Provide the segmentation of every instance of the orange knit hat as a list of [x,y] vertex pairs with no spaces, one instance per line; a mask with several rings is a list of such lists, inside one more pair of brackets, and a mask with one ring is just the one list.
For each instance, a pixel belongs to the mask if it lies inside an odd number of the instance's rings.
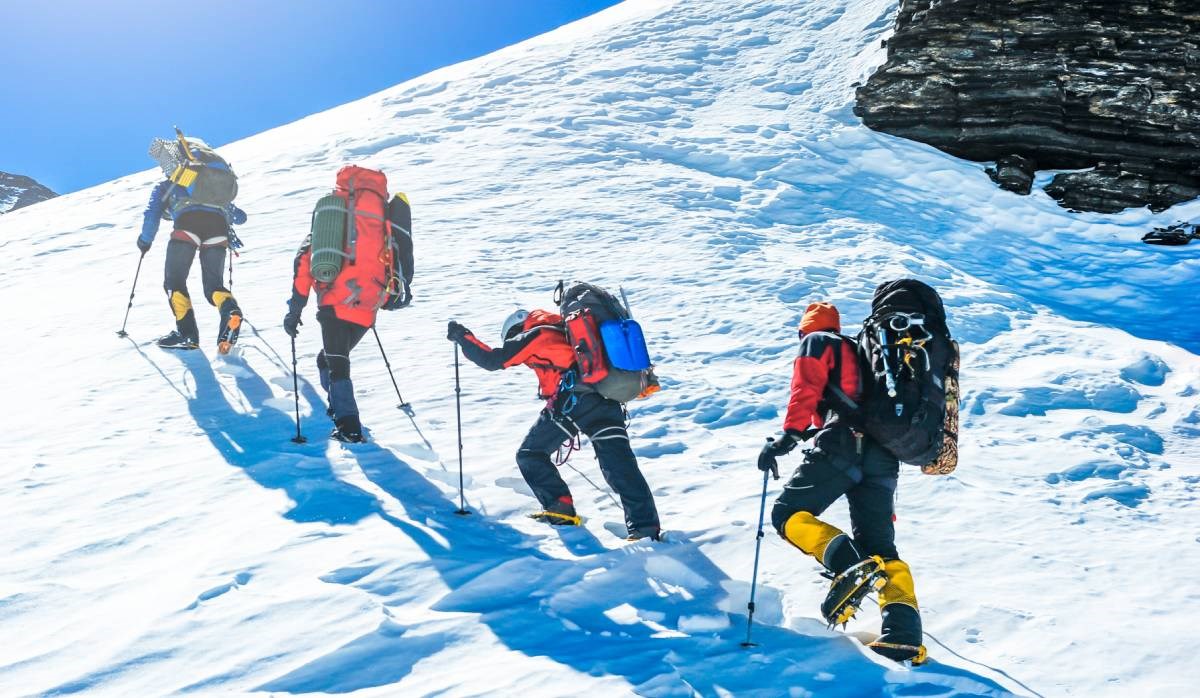
[[818,331],[825,331],[840,332],[840,314],[833,304],[826,302],[817,302],[809,305],[806,309],[799,326],[800,334],[806,334]]

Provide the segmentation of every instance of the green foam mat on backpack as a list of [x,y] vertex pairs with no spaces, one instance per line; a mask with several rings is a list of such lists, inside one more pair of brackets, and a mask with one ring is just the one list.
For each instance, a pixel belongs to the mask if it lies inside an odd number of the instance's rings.
[[345,251],[347,211],[345,199],[331,194],[320,198],[313,212],[311,232],[311,275],[319,282],[328,283],[333,281],[340,272],[344,261],[348,256]]

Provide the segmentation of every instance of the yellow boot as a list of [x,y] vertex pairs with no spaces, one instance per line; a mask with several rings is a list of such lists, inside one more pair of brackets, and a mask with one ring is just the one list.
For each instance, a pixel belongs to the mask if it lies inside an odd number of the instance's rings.
[[843,531],[818,519],[809,512],[799,511],[794,514],[785,522],[783,530],[785,539],[818,561],[835,575],[841,573],[851,566],[861,561],[861,557],[851,540]]
[[868,645],[876,652],[895,661],[909,661],[916,665],[923,664],[927,657],[926,649],[922,643],[923,637],[922,627],[912,574],[908,564],[895,558],[884,563],[887,582],[880,592],[879,601],[883,620],[880,638]]

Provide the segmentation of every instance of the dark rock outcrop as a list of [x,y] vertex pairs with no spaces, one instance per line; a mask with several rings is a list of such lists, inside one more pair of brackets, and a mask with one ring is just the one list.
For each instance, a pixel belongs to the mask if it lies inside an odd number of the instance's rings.
[[1036,164],[1028,158],[1017,155],[1009,155],[998,159],[995,166],[985,169],[988,176],[1003,188],[1025,196],[1030,193],[1036,170]]
[[[870,128],[930,144],[956,156],[978,161],[993,161],[1018,155],[1042,169],[1097,169],[1059,175],[1047,189],[1062,205],[1076,209],[1109,212],[1147,204],[1155,211],[1200,196],[1200,0],[901,0],[894,35],[887,43],[889,60],[858,90],[855,111]],[[998,163],[996,180],[1006,187],[1019,184],[1024,167]]]
[[0,214],[40,202],[58,196],[55,192],[28,177],[0,172]]

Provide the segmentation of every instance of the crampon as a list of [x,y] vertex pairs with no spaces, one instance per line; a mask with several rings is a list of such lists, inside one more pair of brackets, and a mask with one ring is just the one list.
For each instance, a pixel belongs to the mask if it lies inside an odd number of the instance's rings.
[[878,556],[871,556],[859,562],[832,578],[829,594],[821,605],[821,612],[829,627],[843,626],[857,613],[863,600],[869,593],[880,591],[888,582],[882,559]]

